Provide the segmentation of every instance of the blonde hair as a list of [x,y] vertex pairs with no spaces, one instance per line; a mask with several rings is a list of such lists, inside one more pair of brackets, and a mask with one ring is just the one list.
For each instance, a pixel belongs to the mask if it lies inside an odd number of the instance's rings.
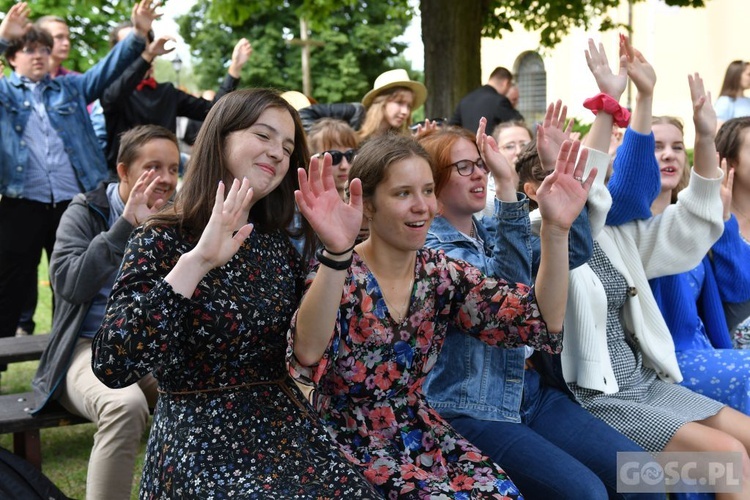
[[[679,192],[686,188],[689,183],[691,167],[688,163],[688,158],[687,153],[683,148],[683,153],[685,157],[685,166],[683,169],[680,180],[671,193],[671,202],[672,204],[676,203]],[[671,125],[677,128],[684,140],[684,124],[680,118],[672,116],[653,116],[651,122],[652,126],[657,124],[664,125]]]
[[408,127],[411,122],[412,114],[410,111],[409,115],[399,128],[393,128],[388,124],[384,130],[383,125],[385,121],[385,107],[387,103],[395,101],[406,93],[413,97],[414,95],[410,88],[403,87],[393,87],[376,96],[367,111],[364,123],[359,131],[359,135],[361,142],[372,137],[389,133],[397,133],[403,135],[409,135],[409,131]]

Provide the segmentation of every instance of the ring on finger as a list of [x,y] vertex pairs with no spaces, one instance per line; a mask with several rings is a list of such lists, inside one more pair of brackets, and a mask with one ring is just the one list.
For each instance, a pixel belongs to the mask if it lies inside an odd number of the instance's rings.
[[576,181],[583,182],[583,180],[581,176],[574,176],[574,178]]

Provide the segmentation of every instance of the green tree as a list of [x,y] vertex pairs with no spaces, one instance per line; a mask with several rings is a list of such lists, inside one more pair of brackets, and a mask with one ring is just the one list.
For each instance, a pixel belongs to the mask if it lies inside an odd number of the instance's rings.
[[[553,47],[574,27],[588,28],[594,19],[601,23],[602,30],[616,27],[606,15],[607,10],[625,2],[625,0],[475,0],[468,2],[460,2],[453,0],[420,0],[420,7],[425,55],[425,81],[429,91],[426,106],[426,116],[449,116],[462,96],[480,85],[480,37],[501,38],[504,32],[512,31],[512,23],[519,23],[525,29],[531,31],[540,30],[540,44],[544,47]],[[703,7],[706,0],[664,0],[669,5],[692,7]]]
[[[67,68],[82,72],[88,69],[92,66],[109,51],[108,34],[111,27],[122,21],[129,19],[133,2],[116,0],[35,0],[28,3],[31,9],[31,20],[36,19],[44,15],[53,15],[58,16],[66,20],[71,32],[71,49],[69,57],[65,64]],[[0,0],[0,15],[4,15],[17,0]]]
[[253,46],[253,55],[243,71],[242,86],[263,86],[295,90],[302,90],[301,48],[288,42],[293,38],[300,38],[300,16],[309,16],[310,38],[320,44],[311,48],[311,78],[314,97],[321,102],[338,102],[359,101],[370,88],[377,75],[393,67],[403,67],[404,59],[399,57],[406,47],[395,39],[402,35],[412,16],[407,0],[387,0],[368,3],[331,0],[313,2],[319,7],[310,11],[306,1],[290,0],[282,4],[275,1],[240,2],[200,0],[189,12],[178,20],[181,35],[191,47],[197,81],[204,88],[215,88],[223,75],[234,44],[241,37],[247,38]]

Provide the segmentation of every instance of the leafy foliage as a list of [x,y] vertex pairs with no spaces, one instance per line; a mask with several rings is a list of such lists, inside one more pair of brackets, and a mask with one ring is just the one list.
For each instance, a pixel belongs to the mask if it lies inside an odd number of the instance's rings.
[[[616,7],[627,0],[483,0],[486,7],[486,15],[482,32],[483,37],[501,38],[503,32],[513,32],[512,22],[520,23],[523,28],[530,31],[540,30],[540,44],[547,48],[556,46],[569,31],[576,27],[588,28],[592,19],[596,19],[603,30],[619,27],[606,14],[608,9]],[[705,7],[705,0],[664,0],[667,5],[689,7]]]
[[403,60],[397,62],[406,45],[393,41],[403,33],[412,15],[406,0],[391,0],[368,3],[332,0],[287,1],[283,3],[267,0],[250,3],[200,0],[189,13],[178,19],[181,35],[191,47],[197,81],[204,88],[214,88],[223,77],[234,43],[241,37],[247,37],[253,46],[253,55],[243,71],[242,86],[262,86],[296,90],[302,90],[301,46],[290,43],[293,38],[300,39],[299,14],[305,15],[311,32],[309,38],[317,44],[310,48],[310,64],[313,95],[319,102],[342,102],[359,101],[368,90],[377,75],[398,65],[402,68]]
[[[122,21],[129,19],[133,3],[129,1],[107,0],[34,0],[29,3],[32,21],[44,15],[53,15],[58,16],[66,20],[71,32],[71,49],[69,57],[65,64],[67,68],[82,72],[88,69],[109,51],[108,36],[110,28]],[[0,0],[0,17],[4,15],[17,0]]]

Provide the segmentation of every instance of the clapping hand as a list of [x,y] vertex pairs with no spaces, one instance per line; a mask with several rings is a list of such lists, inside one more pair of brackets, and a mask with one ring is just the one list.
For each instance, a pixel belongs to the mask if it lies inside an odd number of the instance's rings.
[[308,173],[303,168],[298,169],[299,189],[295,191],[295,199],[301,213],[309,222],[326,249],[336,253],[343,252],[352,247],[359,233],[362,222],[363,201],[361,180],[353,178],[349,184],[349,200],[348,204],[343,201],[338,193],[333,177],[331,154],[325,153],[322,158],[316,156],[311,159]]
[[32,25],[28,18],[30,14],[30,9],[25,1],[12,6],[6,14],[0,26],[0,37],[11,41],[23,37]]
[[579,155],[580,142],[564,141],[560,149],[554,171],[548,176],[544,180],[537,191],[538,203],[543,223],[567,231],[581,211],[586,202],[588,194],[596,176],[597,169],[593,168],[586,179],[582,178],[585,168],[588,152],[585,148]]
[[537,130],[537,149],[541,163],[545,171],[553,169],[559,153],[561,146],[565,140],[570,140],[574,119],[570,120],[566,128],[564,129],[567,111],[567,107],[562,105],[561,99],[556,102],[548,106],[543,123]]

